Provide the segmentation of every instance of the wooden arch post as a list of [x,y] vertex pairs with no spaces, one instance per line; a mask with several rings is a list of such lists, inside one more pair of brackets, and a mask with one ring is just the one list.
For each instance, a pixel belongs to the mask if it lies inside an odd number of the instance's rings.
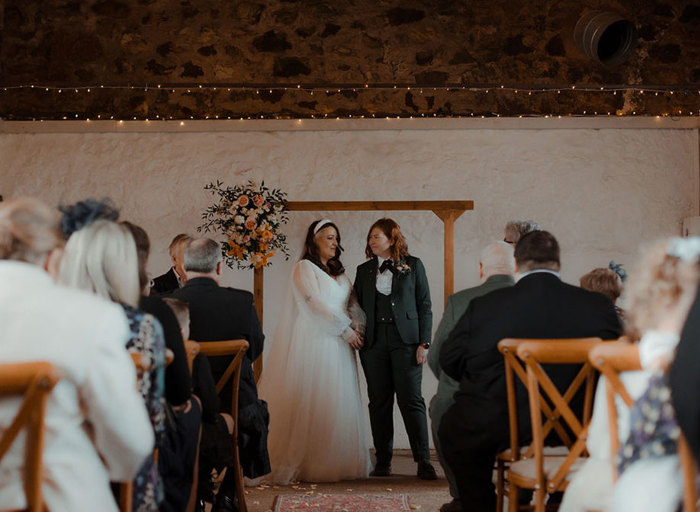
[[[444,302],[454,292],[454,223],[465,211],[473,210],[473,200],[464,201],[295,201],[287,202],[286,206],[289,211],[432,211],[443,221],[444,227]],[[264,269],[254,269],[254,297],[256,309],[261,325],[263,321],[264,277]],[[262,370],[262,356],[254,362],[255,376],[257,380]]]

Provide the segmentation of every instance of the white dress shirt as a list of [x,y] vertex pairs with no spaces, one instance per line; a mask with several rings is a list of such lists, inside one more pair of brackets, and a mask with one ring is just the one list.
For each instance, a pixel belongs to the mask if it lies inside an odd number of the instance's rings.
[[[48,398],[45,421],[42,490],[46,507],[52,511],[95,511],[118,512],[109,485],[109,480],[130,481],[146,457],[153,452],[154,435],[143,400],[137,391],[135,368],[125,346],[130,331],[121,307],[88,293],[59,286],[38,266],[14,261],[0,261],[0,363],[47,361],[59,368],[61,378]],[[24,465],[24,445],[22,436],[13,443],[0,465],[0,510],[25,509],[26,503],[22,482],[22,469]],[[0,430],[5,429],[16,414],[20,398],[2,398],[0,402]]]
[[386,261],[385,259],[378,256],[377,258],[378,264],[377,270],[376,287],[377,291],[378,291],[384,295],[390,295],[391,293],[393,274],[388,268],[380,273],[379,269],[384,261]]

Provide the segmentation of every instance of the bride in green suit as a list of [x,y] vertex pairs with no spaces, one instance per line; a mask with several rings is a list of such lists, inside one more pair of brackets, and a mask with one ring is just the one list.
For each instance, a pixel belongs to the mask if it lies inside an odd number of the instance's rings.
[[409,255],[407,243],[398,224],[391,218],[383,218],[376,221],[369,230],[365,252],[368,260],[357,268],[354,286],[358,301],[367,317],[364,345],[360,351],[360,357],[368,388],[370,420],[377,461],[371,476],[390,476],[393,446],[393,404],[396,397],[408,435],[413,456],[417,464],[417,477],[428,480],[436,479],[436,473],[429,461],[429,445],[425,402],[421,394],[422,366],[426,361],[431,339],[432,319],[430,294],[425,268],[419,258]]

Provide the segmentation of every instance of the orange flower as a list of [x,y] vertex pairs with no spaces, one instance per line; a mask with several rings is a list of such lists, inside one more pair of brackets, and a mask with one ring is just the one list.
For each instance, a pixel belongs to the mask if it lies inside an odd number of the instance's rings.
[[262,239],[265,240],[270,240],[273,238],[273,234],[268,230],[264,230],[261,235]]
[[253,196],[253,203],[255,207],[258,207],[262,205],[264,201],[263,195],[257,194]]
[[267,243],[261,242],[259,245],[260,250],[261,252],[265,252],[267,251],[269,247]]
[[266,254],[259,252],[255,253],[253,260],[254,262],[254,268],[258,269],[268,265],[270,258],[276,253],[273,251]]
[[241,247],[234,243],[230,243],[230,248],[228,252],[227,250],[227,255],[233,257],[237,259],[242,259],[243,257],[243,250]]
[[242,207],[244,207],[248,205],[250,200],[249,200],[248,196],[244,195],[243,195],[238,198],[238,204]]
[[245,224],[246,229],[250,230],[254,230],[256,228],[257,224],[257,223],[255,220],[255,219],[250,218],[246,220],[244,226]]

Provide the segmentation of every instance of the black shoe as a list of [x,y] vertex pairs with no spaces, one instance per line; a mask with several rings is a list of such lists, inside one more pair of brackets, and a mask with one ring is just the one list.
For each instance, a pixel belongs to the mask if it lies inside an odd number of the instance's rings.
[[226,494],[218,493],[214,505],[211,512],[238,512],[238,507],[234,498],[232,498]]
[[376,463],[374,470],[370,474],[370,476],[377,477],[386,477],[391,476],[391,464],[385,463]]
[[461,500],[457,499],[454,499],[450,502],[444,504],[440,507],[439,512],[462,512]]
[[417,475],[419,479],[426,480],[436,480],[437,476],[436,472],[434,468],[429,461],[423,460],[418,462],[417,469]]

